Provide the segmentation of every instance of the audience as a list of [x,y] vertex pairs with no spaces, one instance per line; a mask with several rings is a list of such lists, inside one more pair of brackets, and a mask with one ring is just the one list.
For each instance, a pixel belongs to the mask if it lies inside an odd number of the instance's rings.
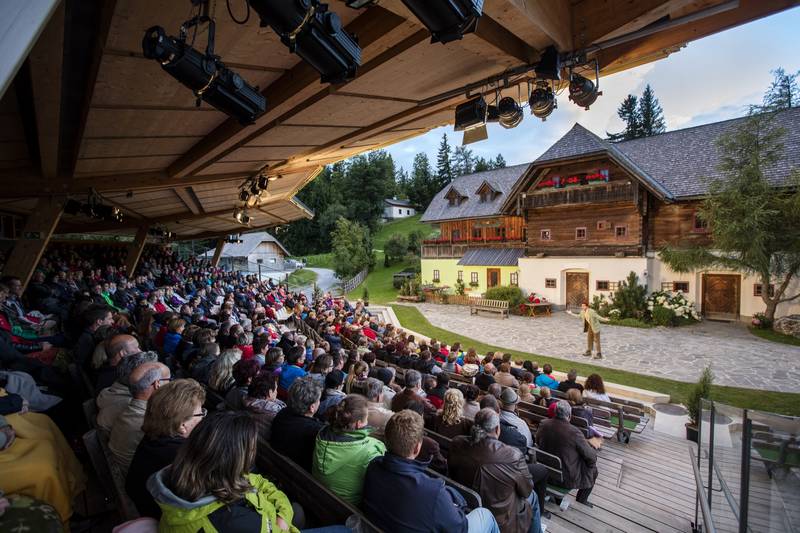
[[542,373],[535,378],[535,382],[536,386],[540,387],[547,387],[551,389],[558,389],[559,382],[552,377],[552,366],[549,364],[545,364],[542,369]]
[[595,400],[610,402],[611,400],[608,394],[606,393],[603,380],[601,376],[595,373],[588,376],[585,382],[583,393],[584,397]]
[[385,454],[385,446],[381,441],[369,436],[371,431],[368,427],[368,401],[363,395],[350,394],[336,406],[331,423],[320,431],[316,439],[312,471],[313,475],[332,491],[346,501],[357,506],[361,503],[363,480],[367,466],[372,459]]
[[283,454],[306,470],[311,471],[313,457],[317,434],[324,424],[314,417],[320,403],[321,391],[319,386],[308,376],[294,381],[288,390],[287,401],[287,407],[279,412],[272,421],[270,441],[271,446],[279,453]]
[[373,378],[366,379],[366,397],[368,401],[368,425],[375,430],[373,434],[377,437],[381,437],[384,433],[385,427],[393,412],[385,407],[383,398],[384,390],[384,385],[380,380]]
[[285,403],[277,398],[278,381],[276,376],[267,372],[261,372],[251,382],[248,388],[247,396],[243,402],[243,408],[257,415],[260,425],[260,435],[269,442],[271,432],[272,423],[277,414],[286,407]]
[[[417,460],[423,445],[424,435],[424,425],[422,417],[413,411],[403,410],[392,416],[387,424],[385,434],[386,454],[375,458],[369,463],[364,478],[362,507],[368,519],[384,531],[482,533],[499,533],[500,529],[490,511],[484,508],[478,508],[466,513],[466,503],[460,494],[446,485],[440,478],[434,478],[426,472],[427,463]],[[387,505],[387,495],[391,495],[391,503]]]
[[442,410],[430,419],[429,428],[433,431],[449,438],[469,434],[472,422],[464,416],[464,397],[461,391],[456,388],[450,388],[444,395],[444,401]]
[[205,400],[205,391],[201,385],[192,379],[178,379],[159,388],[148,401],[142,428],[144,435],[135,452],[126,478],[125,491],[134,503],[140,515],[159,519],[162,512],[146,488],[147,480],[151,475],[169,465],[174,461],[179,448],[206,415],[206,410],[202,407]]
[[315,417],[325,421],[329,411],[341,402],[346,395],[342,390],[344,385],[343,376],[340,372],[332,371],[325,376],[325,388],[322,394],[321,402]]
[[96,425],[102,431],[110,435],[112,426],[132,398],[130,388],[130,375],[136,368],[145,363],[157,362],[158,354],[154,352],[141,352],[124,358],[116,367],[117,379],[112,385],[100,391],[96,399],[97,412]]
[[475,378],[475,385],[479,387],[482,390],[487,390],[489,386],[495,383],[495,379],[496,369],[494,365],[490,362],[485,364],[483,368],[483,372],[479,373]]
[[398,412],[407,408],[409,403],[414,402],[420,402],[425,408],[426,412],[431,413],[436,410],[422,394],[422,390],[421,386],[422,380],[422,375],[417,370],[407,370],[405,373],[405,386],[402,391],[396,394],[393,399],[391,405],[391,411]]
[[211,390],[224,397],[230,389],[234,386],[235,382],[233,375],[233,367],[241,358],[242,354],[241,350],[234,348],[230,348],[223,351],[216,360],[212,363],[209,371],[207,384]]
[[480,390],[476,385],[468,384],[461,387],[465,400],[463,411],[464,417],[470,420],[474,419],[475,414],[480,410],[480,406],[477,400],[480,395]]
[[501,363],[498,371],[495,375],[494,378],[496,382],[505,387],[511,387],[515,389],[519,388],[519,383],[517,379],[511,374],[511,364],[508,362]]
[[584,389],[583,385],[577,383],[577,370],[571,369],[567,374],[567,379],[561,382],[558,386],[558,390],[565,393],[571,389],[577,389],[579,393],[583,393]]
[[229,390],[225,397],[225,404],[228,409],[237,410],[244,408],[243,401],[247,397],[249,386],[252,381],[259,372],[260,367],[258,363],[254,358],[246,360],[240,360],[235,363],[232,369],[232,376],[234,380],[235,386]]
[[482,502],[493,513],[501,531],[541,533],[541,529],[538,497],[524,456],[518,449],[504,444],[498,440],[500,432],[500,419],[497,413],[490,409],[483,409],[476,414],[470,436],[461,436],[454,438],[451,442],[448,458],[449,472],[454,480],[474,489],[481,497]]
[[524,436],[526,441],[526,446],[533,447],[534,443],[530,429],[526,422],[519,417],[516,413],[516,408],[519,401],[518,395],[511,388],[507,388],[502,391],[500,401],[501,409],[500,414],[500,418],[507,424],[514,426],[520,434]]
[[562,400],[557,402],[555,418],[543,420],[539,425],[536,437],[538,447],[548,453],[558,456],[561,460],[564,484],[565,488],[578,489],[577,501],[592,508],[588,500],[598,474],[596,450],[592,447],[579,429],[571,424],[572,408],[567,401]]

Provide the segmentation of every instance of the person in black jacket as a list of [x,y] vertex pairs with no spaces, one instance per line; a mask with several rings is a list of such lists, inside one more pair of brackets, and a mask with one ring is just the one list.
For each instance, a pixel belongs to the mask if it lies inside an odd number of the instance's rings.
[[127,474],[125,490],[135,505],[140,515],[158,519],[161,515],[161,510],[146,487],[147,480],[151,475],[172,463],[180,447],[195,427],[204,419],[206,412],[202,406],[205,400],[205,389],[193,379],[178,379],[160,387],[149,399],[142,427],[145,434],[137,448]]
[[294,381],[288,390],[287,407],[278,413],[272,423],[270,444],[278,452],[285,455],[310,473],[317,434],[325,424],[314,417],[320,403],[322,388],[309,376],[305,376]]

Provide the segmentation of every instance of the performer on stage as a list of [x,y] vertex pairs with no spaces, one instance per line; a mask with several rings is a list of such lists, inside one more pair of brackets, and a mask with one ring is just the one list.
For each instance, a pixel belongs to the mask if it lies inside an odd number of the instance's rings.
[[600,322],[608,323],[609,319],[601,316],[593,309],[589,307],[588,302],[583,302],[581,306],[581,314],[576,314],[568,310],[567,311],[568,314],[580,318],[583,322],[584,330],[587,334],[587,349],[583,355],[588,357],[592,356],[593,345],[596,345],[596,355],[592,358],[597,359],[602,359],[600,336]]

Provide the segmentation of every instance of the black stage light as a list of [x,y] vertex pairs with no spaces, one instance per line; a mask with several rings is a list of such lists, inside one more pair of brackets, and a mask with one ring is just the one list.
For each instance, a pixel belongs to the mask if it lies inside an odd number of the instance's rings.
[[487,104],[482,95],[457,106],[455,112],[455,120],[454,131],[464,131],[486,124]]
[[536,79],[560,80],[560,60],[558,52],[553,46],[549,46],[545,50],[535,68]]
[[532,92],[529,98],[529,104],[532,114],[543,121],[548,117],[557,106],[555,95],[551,87],[545,82],[540,82]]
[[249,190],[252,196],[257,196],[260,192],[257,181],[253,181],[250,186]]
[[64,213],[71,215],[76,215],[81,212],[82,207],[82,203],[76,200],[72,199],[68,199],[65,203],[63,210],[64,210]]
[[336,13],[328,10],[328,5],[315,0],[249,0],[250,5],[260,16],[262,26],[270,26],[280,37],[282,42],[319,72],[323,83],[339,83],[355,77],[357,68],[361,62],[361,50],[354,38],[342,29],[341,21]]
[[456,40],[462,39],[463,35],[475,31],[478,21],[482,14],[483,0],[402,0],[406,7],[431,31],[431,43],[440,42],[444,44]]
[[578,105],[588,110],[591,104],[595,102],[599,94],[598,87],[596,83],[578,74],[574,74],[570,82],[569,89],[569,99]]
[[257,178],[257,185],[260,190],[266,190],[268,186],[269,180],[267,176],[261,175]]
[[243,202],[247,202],[249,200],[250,196],[250,192],[244,189],[240,191],[239,196],[239,200]]
[[209,45],[205,54],[200,53],[185,42],[185,34],[178,38],[166,35],[164,28],[155,26],[148,29],[142,41],[144,57],[159,61],[163,69],[181,83],[193,91],[198,100],[198,106],[201,99],[217,109],[235,118],[243,125],[251,124],[266,111],[266,101],[259,91],[234,72],[226,67],[218,57],[213,55],[213,22],[209,22]]
[[351,8],[356,9],[360,9],[366,7],[375,3],[375,0],[345,0],[346,5]]
[[516,127],[522,122],[524,114],[521,107],[513,97],[503,97],[499,102],[497,107],[499,116],[499,120],[498,121],[503,128],[510,129]]

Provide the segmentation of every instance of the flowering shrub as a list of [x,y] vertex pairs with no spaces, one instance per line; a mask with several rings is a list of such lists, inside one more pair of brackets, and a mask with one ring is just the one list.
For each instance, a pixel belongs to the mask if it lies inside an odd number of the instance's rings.
[[[658,317],[659,325],[676,325],[679,323],[691,323],[699,321],[701,318],[695,307],[693,302],[689,302],[682,292],[659,291],[655,291],[647,298],[647,308],[650,314],[654,319]],[[669,320],[670,324],[664,324],[670,314],[658,308],[661,308],[671,311],[674,315],[674,319]]]
[[751,321],[752,325],[760,329],[771,329],[772,327],[773,321],[768,318],[765,313],[758,312],[754,314]]

